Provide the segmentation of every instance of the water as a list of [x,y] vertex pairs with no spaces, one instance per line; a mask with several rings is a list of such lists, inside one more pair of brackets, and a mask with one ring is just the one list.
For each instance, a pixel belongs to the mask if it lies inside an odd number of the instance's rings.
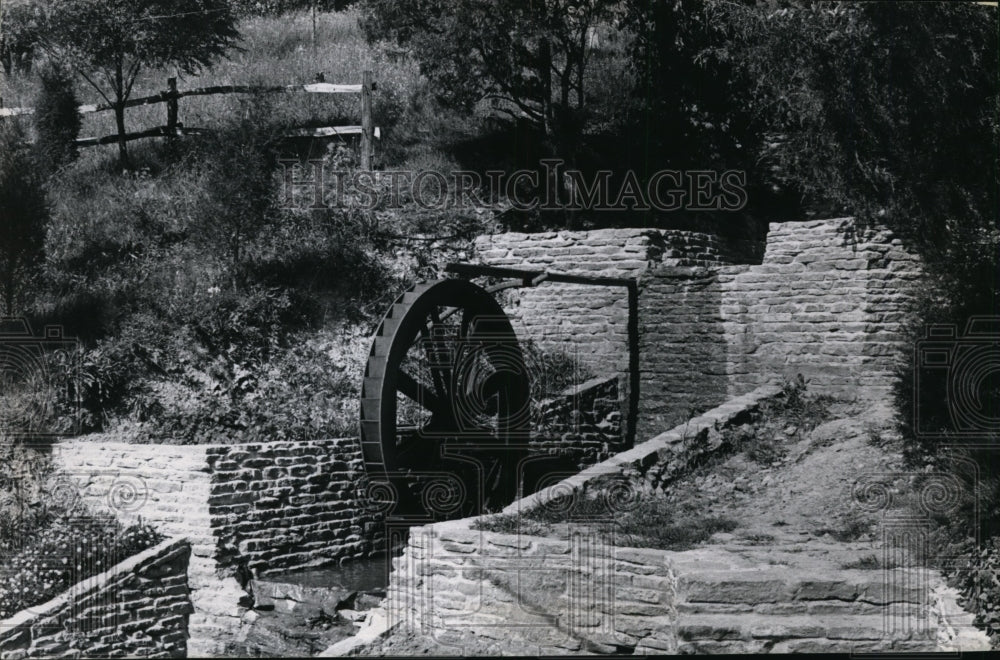
[[332,588],[365,593],[384,592],[389,582],[390,556],[385,555],[376,557],[346,562],[340,566],[304,570],[267,576],[263,579],[267,581],[293,584],[313,588]]

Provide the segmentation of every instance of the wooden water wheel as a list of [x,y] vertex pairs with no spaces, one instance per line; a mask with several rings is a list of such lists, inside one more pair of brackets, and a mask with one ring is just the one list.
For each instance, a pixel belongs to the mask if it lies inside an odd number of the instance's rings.
[[371,479],[392,481],[399,498],[406,498],[421,474],[442,471],[462,479],[467,488],[465,513],[493,504],[509,502],[517,491],[516,465],[530,433],[530,383],[523,354],[509,319],[488,291],[463,279],[443,279],[420,284],[398,297],[377,328],[368,358],[361,393],[361,438],[365,464]]

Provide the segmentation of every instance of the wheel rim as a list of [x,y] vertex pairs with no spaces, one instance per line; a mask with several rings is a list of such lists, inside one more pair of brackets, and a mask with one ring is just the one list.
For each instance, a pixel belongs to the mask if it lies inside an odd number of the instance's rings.
[[465,280],[449,279],[420,284],[398,297],[381,322],[372,343],[362,388],[361,409],[362,450],[369,474],[390,474],[423,466],[440,458],[442,444],[452,451],[489,449],[508,450],[526,443],[530,427],[530,383],[516,335],[502,308],[487,291]]

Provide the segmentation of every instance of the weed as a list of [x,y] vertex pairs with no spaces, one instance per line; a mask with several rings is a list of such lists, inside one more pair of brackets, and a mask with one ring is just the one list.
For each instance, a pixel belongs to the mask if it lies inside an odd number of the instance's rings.
[[871,524],[865,521],[858,519],[847,521],[842,527],[832,528],[822,528],[815,530],[814,534],[819,537],[828,534],[837,541],[843,543],[856,541],[861,539],[868,535],[871,531]]
[[707,540],[716,533],[733,531],[739,522],[725,517],[699,515],[693,512],[678,513],[673,506],[663,500],[644,500],[634,509],[612,515],[601,498],[580,498],[569,507],[557,506],[539,507],[520,515],[499,515],[477,522],[474,528],[501,533],[516,533],[545,536],[553,534],[553,525],[570,521],[604,523],[611,523],[611,531],[602,531],[610,542],[618,545],[680,551],[692,547]]
[[845,570],[855,569],[862,570],[876,570],[897,568],[898,564],[893,561],[884,562],[881,558],[874,554],[870,554],[862,557],[854,561],[842,564],[841,568]]

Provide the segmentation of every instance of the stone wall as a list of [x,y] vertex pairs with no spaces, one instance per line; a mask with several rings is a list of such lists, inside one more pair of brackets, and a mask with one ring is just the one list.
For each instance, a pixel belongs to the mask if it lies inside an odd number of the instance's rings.
[[[649,229],[606,229],[592,231],[500,234],[479,237],[474,245],[478,261],[493,266],[546,270],[592,276],[635,278],[652,266],[710,266],[746,262],[754,259],[755,246],[697,232]],[[516,319],[526,335],[547,350],[557,349],[568,353],[596,373],[625,373],[628,367],[627,296],[624,288],[554,283],[517,291],[508,297],[508,312]]]
[[463,653],[470,638],[502,641],[498,649],[515,650],[531,655],[553,655],[583,653],[612,653],[622,648],[636,649],[637,653],[667,653],[676,652],[676,577],[665,553],[651,550],[610,548],[595,536],[577,537],[570,541],[485,532],[472,529],[468,519],[413,528],[403,555],[395,559],[387,601],[388,629],[405,629],[429,637],[453,653]]
[[592,379],[572,388],[561,396],[542,402],[538,412],[539,423],[535,425],[532,446],[536,452],[554,453],[566,456],[580,469],[604,460],[626,448],[621,421],[620,378],[616,376]]
[[662,489],[674,479],[722,448],[724,431],[748,421],[764,402],[774,400],[782,395],[782,388],[775,384],[768,384],[733,399],[631,448],[508,505],[502,513],[515,516],[538,507],[548,506],[566,497],[583,497],[591,492],[602,489],[614,489],[626,482],[629,492],[635,493]]
[[[479,258],[489,265],[544,269],[575,274],[635,278],[639,281],[640,413],[637,436],[640,440],[773,378],[805,375],[813,391],[851,397],[881,396],[890,391],[897,362],[910,356],[901,343],[906,304],[920,275],[919,261],[887,229],[860,231],[850,219],[771,223],[762,260],[752,261],[753,250],[723,249],[725,242],[686,232],[656,232],[636,229],[538,234],[508,234],[480,238],[476,245]],[[560,347],[599,373],[627,373],[627,307],[625,289],[544,283],[536,288],[519,290],[505,305],[527,336],[546,348]]]
[[86,657],[187,657],[188,618],[192,611],[187,574],[190,545],[186,539],[171,539],[121,562],[107,571],[82,581],[51,601],[26,610],[0,622],[0,656],[6,658],[67,657],[79,652]]
[[336,564],[340,561],[384,552],[384,526],[377,511],[366,504],[367,485],[357,440],[342,440],[213,446],[139,445],[78,440],[56,444],[52,452],[56,464],[88,504],[97,509],[112,509],[121,520],[144,519],[166,535],[189,537],[193,548],[189,574],[195,611],[190,621],[190,650],[193,655],[225,654],[225,643],[238,631],[250,598],[237,579],[241,566],[259,575],[296,568]]

